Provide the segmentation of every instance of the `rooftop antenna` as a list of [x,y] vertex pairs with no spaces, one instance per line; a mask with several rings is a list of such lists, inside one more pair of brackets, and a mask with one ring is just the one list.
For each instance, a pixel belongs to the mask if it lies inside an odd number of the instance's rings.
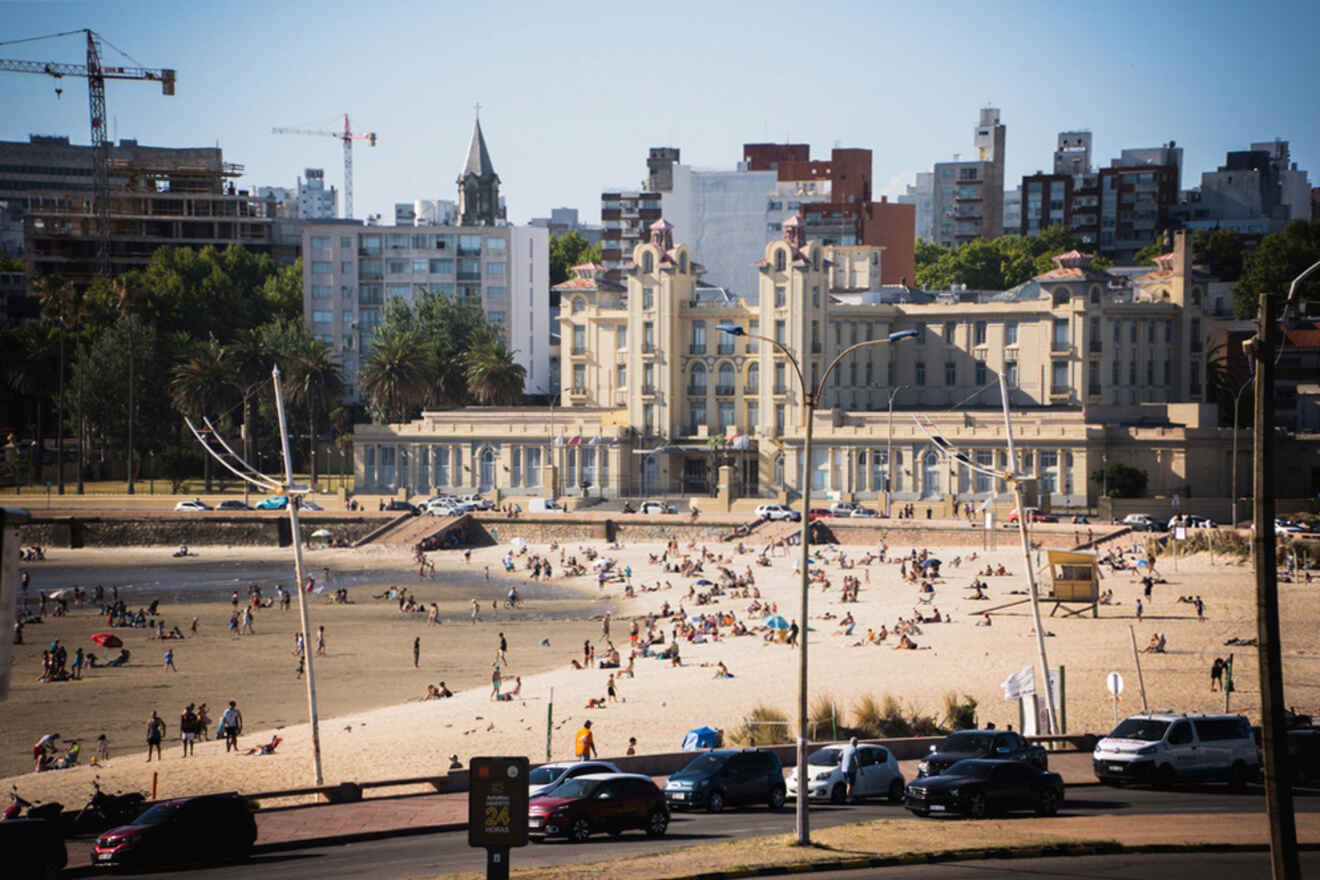
[[1007,446],[1007,466],[1002,470],[996,470],[993,466],[980,464],[941,435],[934,432],[928,416],[924,422],[920,416],[913,414],[914,421],[941,454],[962,464],[972,470],[1004,481],[1013,493],[1017,512],[1024,564],[1028,579],[1030,601],[1035,629],[1041,673],[1036,691],[1043,685],[1045,692],[1050,734],[1059,734],[1058,715],[1050,682],[1043,627],[1040,611],[1038,586],[1030,554],[1027,521],[1021,484],[1029,480],[1028,476],[1016,472],[1016,456],[1009,407],[1009,395],[1003,373],[998,376],[1003,413]]
[[[298,595],[303,651],[307,676],[307,695],[313,747],[313,767],[315,786],[323,785],[323,779],[313,657],[309,632],[309,620],[304,588],[302,546],[299,518],[300,499],[311,490],[306,486],[294,484],[289,440],[278,365],[271,370],[281,437],[284,467],[283,480],[260,473],[231,448],[208,418],[203,418],[204,431],[198,429],[189,418],[185,418],[185,424],[207,453],[238,478],[267,492],[285,495],[291,522],[296,582],[294,588]],[[224,453],[212,447],[213,440]]]

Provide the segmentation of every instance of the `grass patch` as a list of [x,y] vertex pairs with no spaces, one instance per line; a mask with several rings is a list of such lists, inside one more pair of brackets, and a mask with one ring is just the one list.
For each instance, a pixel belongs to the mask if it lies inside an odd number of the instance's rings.
[[949,691],[944,698],[944,723],[953,730],[963,730],[976,729],[976,709],[978,705],[977,701],[969,695],[965,695],[960,702],[956,692]]
[[779,710],[762,704],[755,707],[744,718],[741,724],[729,733],[728,737],[731,744],[739,747],[760,746],[792,742],[792,735],[787,715]]
[[843,723],[844,719],[843,708],[835,696],[829,693],[822,693],[813,698],[809,708],[809,728],[811,739],[818,740],[824,738],[835,739],[838,735],[838,729]]

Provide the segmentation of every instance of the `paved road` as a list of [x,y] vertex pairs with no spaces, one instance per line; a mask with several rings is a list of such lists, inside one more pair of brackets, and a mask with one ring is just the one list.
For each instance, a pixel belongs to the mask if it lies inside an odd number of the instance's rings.
[[[1144,854],[1080,857],[1064,857],[1009,861],[1003,860],[952,862],[943,864],[818,873],[811,873],[812,880],[965,880],[1081,880],[1085,878],[1099,880],[1170,880],[1176,878],[1194,877],[1198,880],[1239,880],[1269,876],[1268,854],[1261,853],[1228,853]],[[1320,870],[1320,853],[1305,852],[1301,854],[1302,874],[1315,877]]]
[[[327,877],[382,880],[484,870],[484,852],[467,847],[466,832],[407,837],[257,856],[246,864],[185,871],[188,878],[299,880],[323,880]],[[794,824],[791,807],[775,813],[759,809],[711,815],[703,813],[676,813],[666,838],[654,841],[634,832],[617,841],[602,836],[580,845],[557,841],[515,850],[510,859],[514,867],[562,864],[606,859],[736,838],[790,832]],[[1259,789],[1240,795],[1218,790],[1172,792],[1087,786],[1071,789],[1062,815],[1264,812],[1265,802]],[[866,819],[910,817],[902,808],[881,803],[855,806],[812,806],[812,826],[818,828]],[[1297,810],[1320,813],[1320,791],[1299,792]],[[183,877],[185,872],[159,872],[144,876],[154,878]],[[1184,874],[1150,874],[1156,880]],[[1221,875],[1233,880],[1254,874]],[[1003,861],[994,863],[998,869],[1009,866]],[[1029,814],[1023,814],[1022,822],[1031,822]],[[1135,875],[1124,875],[1124,880],[1136,880]],[[1089,876],[1083,874],[1041,876]],[[1197,880],[1212,880],[1208,874]]]

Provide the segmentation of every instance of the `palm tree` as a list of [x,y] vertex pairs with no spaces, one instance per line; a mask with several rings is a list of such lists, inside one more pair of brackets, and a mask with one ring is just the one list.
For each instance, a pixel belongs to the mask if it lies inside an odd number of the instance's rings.
[[314,487],[317,481],[316,460],[316,446],[317,440],[316,419],[318,407],[329,409],[331,402],[339,399],[343,393],[343,381],[341,368],[335,359],[329,344],[314,336],[305,335],[294,354],[291,373],[291,383],[295,400],[307,407],[309,423],[309,458],[310,482]]
[[[176,407],[181,411],[198,419],[207,416],[209,406],[220,394],[229,374],[225,349],[212,334],[207,340],[197,343],[189,355],[172,369],[170,383],[171,394]],[[212,490],[211,455],[203,455],[206,492]]]
[[382,327],[376,332],[371,353],[362,361],[361,386],[368,399],[376,417],[387,422],[404,422],[412,408],[425,398],[426,359],[417,333],[406,330],[395,331]]
[[128,387],[127,402],[128,407],[127,430],[127,481],[126,492],[130,495],[135,494],[134,477],[134,442],[135,406],[136,328],[137,314],[145,301],[145,294],[141,287],[132,281],[129,276],[120,276],[114,280],[113,287],[117,300],[118,311],[126,319],[129,338]]
[[479,403],[489,405],[517,405],[522,399],[526,372],[525,368],[514,361],[513,354],[500,339],[488,337],[474,342],[465,359],[465,374],[470,391]]

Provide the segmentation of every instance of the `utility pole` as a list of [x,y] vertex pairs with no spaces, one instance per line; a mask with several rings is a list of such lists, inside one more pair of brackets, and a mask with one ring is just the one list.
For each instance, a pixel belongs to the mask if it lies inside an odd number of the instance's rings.
[[1273,426],[1273,407],[1275,356],[1279,329],[1274,319],[1270,294],[1259,294],[1257,335],[1249,344],[1249,356],[1255,360],[1254,487],[1253,555],[1257,590],[1257,616],[1262,728],[1263,769],[1269,822],[1271,868],[1273,880],[1301,880],[1291,775],[1287,760],[1287,728],[1282,679],[1277,578],[1276,541],[1274,531],[1275,503],[1275,444]]

